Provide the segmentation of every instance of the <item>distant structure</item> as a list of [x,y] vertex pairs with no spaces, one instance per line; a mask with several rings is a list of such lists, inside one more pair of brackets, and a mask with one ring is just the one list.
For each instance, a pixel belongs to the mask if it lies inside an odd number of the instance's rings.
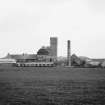
[[[11,59],[15,60],[16,65],[19,66],[24,66],[22,67],[26,66],[24,67],[29,66],[33,66],[37,67],[38,65],[38,67],[42,66],[46,67],[47,66],[54,66],[56,61],[57,61],[57,37],[51,37],[50,40],[50,46],[44,46],[40,48],[37,52],[37,54],[23,54],[25,53],[21,54],[9,54],[5,57],[4,58],[3,60],[1,59],[0,63],[4,62],[3,63],[7,62],[6,63],[10,62],[10,58]],[[11,60],[12,64],[14,64],[13,60],[12,62]],[[9,62],[8,60],[9,58]]]
[[71,43],[69,39],[67,42],[67,60],[68,66],[71,66]]
[[55,58],[57,58],[57,51],[58,41],[57,37],[50,37],[50,46],[44,46],[39,49],[37,53],[39,55],[47,55],[51,56]]
[[58,40],[57,37],[50,37],[50,43],[51,53],[50,51],[51,55],[52,56],[57,57],[57,43],[58,45],[57,40]]
[[10,66],[21,67],[50,67],[59,66],[76,67],[100,67],[105,68],[105,59],[91,59],[87,57],[81,56],[80,57],[74,54],[71,55],[71,42],[69,39],[67,42],[67,57],[58,57],[57,55],[57,51],[58,41],[57,37],[50,37],[50,45],[48,46],[44,46],[39,49],[36,54],[25,54],[27,53],[19,54],[12,54],[8,53],[5,57],[1,58],[0,59],[0,66],[6,67]]

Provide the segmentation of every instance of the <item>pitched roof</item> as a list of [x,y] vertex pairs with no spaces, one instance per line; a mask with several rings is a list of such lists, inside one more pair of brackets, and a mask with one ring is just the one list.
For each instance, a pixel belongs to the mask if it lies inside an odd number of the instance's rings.
[[5,58],[18,59],[35,59],[36,57],[36,55],[34,54],[8,54]]
[[105,60],[105,59],[91,59],[94,61],[100,62],[104,62]]

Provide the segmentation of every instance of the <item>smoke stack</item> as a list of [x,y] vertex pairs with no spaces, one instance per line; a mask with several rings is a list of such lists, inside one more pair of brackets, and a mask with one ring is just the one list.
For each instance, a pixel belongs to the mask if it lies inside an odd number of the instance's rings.
[[68,66],[71,66],[71,43],[69,39],[67,42],[67,58]]

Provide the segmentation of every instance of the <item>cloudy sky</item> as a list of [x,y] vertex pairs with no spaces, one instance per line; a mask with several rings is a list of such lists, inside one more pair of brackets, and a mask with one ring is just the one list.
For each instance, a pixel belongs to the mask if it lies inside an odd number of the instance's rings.
[[61,56],[66,56],[66,49],[67,42],[66,42],[69,38],[71,41],[72,53],[74,53],[78,55],[79,56],[85,56],[99,58],[105,58],[105,0],[0,0],[0,57],[1,57],[5,56],[8,52],[11,53],[36,53],[39,48],[44,45],[46,46],[49,45],[49,40],[50,36],[56,36],[59,38],[58,55]]

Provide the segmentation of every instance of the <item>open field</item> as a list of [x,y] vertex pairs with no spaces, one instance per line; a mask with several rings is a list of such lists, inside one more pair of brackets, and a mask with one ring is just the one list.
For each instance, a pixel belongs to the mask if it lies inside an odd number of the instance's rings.
[[95,68],[63,68],[59,67],[55,68],[55,67],[50,68],[44,67],[39,68],[31,67],[18,68],[16,67],[10,68],[12,67],[6,68],[8,67],[2,68],[1,66],[0,71],[0,105],[105,105],[105,69]]

